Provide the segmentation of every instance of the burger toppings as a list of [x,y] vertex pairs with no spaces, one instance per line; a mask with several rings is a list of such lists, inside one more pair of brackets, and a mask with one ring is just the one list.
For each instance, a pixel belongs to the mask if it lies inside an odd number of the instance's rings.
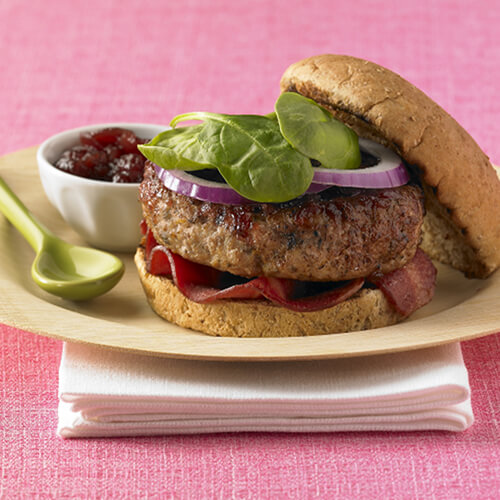
[[[230,204],[254,202],[281,202],[288,201],[309,192],[318,192],[323,188],[317,184],[369,188],[394,187],[408,183],[409,176],[399,157],[386,148],[368,140],[359,141],[354,132],[313,101],[295,93],[284,93],[277,99],[274,113],[265,116],[249,115],[233,115],[195,112],[177,116],[171,121],[172,129],[164,131],[147,144],[139,145],[141,152],[158,167],[157,172],[169,189],[206,201]],[[215,172],[221,181],[198,179],[195,172]],[[187,121],[202,121],[202,124],[175,128],[178,124]],[[361,157],[375,159],[368,168]]]
[[431,260],[419,249],[413,259],[405,266],[386,275],[372,275],[365,280],[360,278],[342,282],[306,282],[290,279],[266,277],[260,277],[249,279],[238,276],[187,260],[158,244],[149,228],[144,223],[145,239],[146,264],[148,272],[155,275],[171,278],[181,292],[192,301],[200,303],[209,303],[217,300],[232,299],[254,299],[265,298],[276,304],[291,310],[302,312],[311,312],[331,307],[349,298],[361,289],[364,284],[372,284],[380,288],[389,301],[402,316],[406,317],[432,299],[436,272]]
[[[372,141],[361,139],[359,142],[362,154],[362,161],[361,168],[354,170],[342,170],[314,167],[313,181],[304,194],[317,193],[327,189],[332,186],[337,186],[367,188],[377,188],[396,187],[406,184],[409,179],[408,172],[397,155],[388,149]],[[232,205],[255,203],[239,194],[227,184],[216,169],[206,169],[194,171],[172,170],[167,170],[155,165],[155,169],[158,176],[167,188],[173,191],[199,200]]]

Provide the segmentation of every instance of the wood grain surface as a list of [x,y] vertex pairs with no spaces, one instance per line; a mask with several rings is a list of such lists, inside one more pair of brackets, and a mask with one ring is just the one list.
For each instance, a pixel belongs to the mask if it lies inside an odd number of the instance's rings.
[[[127,265],[123,280],[112,291],[97,299],[83,303],[68,302],[44,293],[31,281],[30,268],[35,253],[4,217],[0,216],[0,322],[38,334],[68,341],[89,343],[159,356],[219,360],[281,360],[350,357],[422,348],[479,337],[500,331],[500,272],[496,273],[486,280],[468,280],[459,273],[439,264],[438,284],[434,300],[402,324],[375,330],[319,336],[274,339],[213,337],[175,326],[157,317],[147,303],[137,276],[131,255],[119,254]],[[85,244],[63,220],[55,208],[49,204],[39,180],[36,162],[36,148],[32,147],[0,158],[0,174],[32,212],[57,235],[73,243]]]

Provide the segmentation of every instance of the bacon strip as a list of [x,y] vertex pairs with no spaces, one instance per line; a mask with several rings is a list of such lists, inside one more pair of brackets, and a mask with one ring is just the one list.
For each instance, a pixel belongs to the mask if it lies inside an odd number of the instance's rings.
[[422,250],[418,249],[413,259],[406,265],[402,268],[383,275],[372,275],[367,280],[372,283],[380,289],[394,308],[404,317],[410,316],[413,312],[429,302],[433,297],[435,288],[437,271],[430,259]]

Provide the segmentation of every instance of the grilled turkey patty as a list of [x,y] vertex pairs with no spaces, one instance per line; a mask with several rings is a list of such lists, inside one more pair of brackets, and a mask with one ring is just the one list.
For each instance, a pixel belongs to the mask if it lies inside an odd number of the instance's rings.
[[244,277],[271,276],[309,281],[337,281],[367,276],[376,271],[384,273],[401,267],[413,257],[420,240],[420,230],[424,214],[423,197],[420,188],[410,185],[390,189],[362,190],[332,188],[320,194],[307,195],[287,203],[275,204],[224,205],[196,200],[167,189],[158,178],[151,163],[147,162],[144,179],[140,186],[140,198],[145,219],[157,241],[187,259]]

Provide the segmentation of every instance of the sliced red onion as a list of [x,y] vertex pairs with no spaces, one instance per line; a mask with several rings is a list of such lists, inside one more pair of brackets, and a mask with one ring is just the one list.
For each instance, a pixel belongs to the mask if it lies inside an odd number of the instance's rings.
[[225,204],[247,204],[254,202],[240,195],[229,186],[223,183],[202,179],[191,175],[189,172],[180,170],[167,170],[155,165],[155,171],[160,179],[167,188],[177,193],[194,198],[199,200]]
[[315,167],[313,182],[321,184],[347,187],[368,188],[387,188],[400,186],[406,184],[409,180],[409,175],[401,160],[394,152],[383,146],[373,141],[359,138],[360,149],[374,156],[380,160],[378,165],[350,170],[326,169],[328,168]]
[[[235,191],[227,184],[203,179],[194,176],[187,171],[177,170],[167,170],[155,165],[155,170],[159,178],[167,188],[177,193],[185,195],[202,201],[206,201],[223,204],[245,204],[258,203],[242,196]],[[315,193],[320,192],[329,188],[327,184],[312,183],[306,193]]]

